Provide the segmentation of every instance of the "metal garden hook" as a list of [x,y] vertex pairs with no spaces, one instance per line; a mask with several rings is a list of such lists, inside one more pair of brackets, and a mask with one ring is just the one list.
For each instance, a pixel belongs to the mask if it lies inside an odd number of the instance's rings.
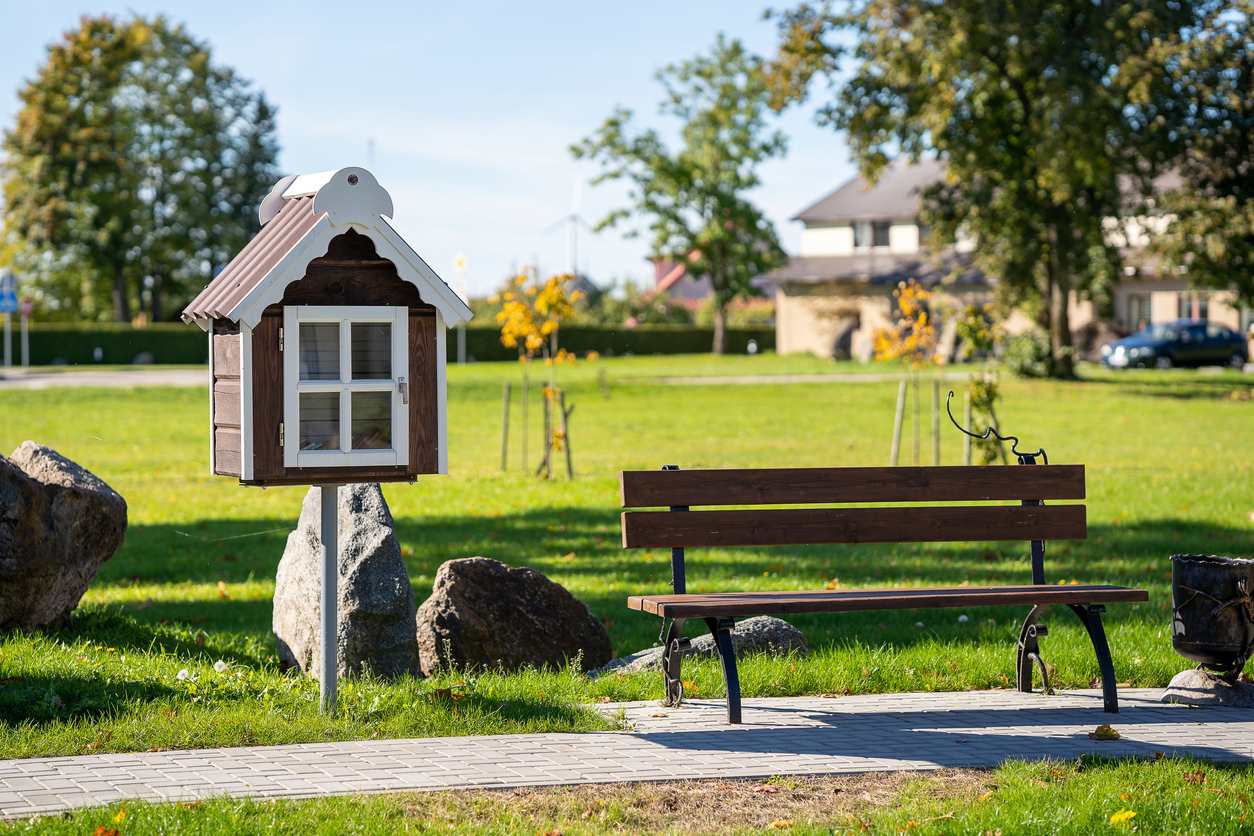
[[977,440],[987,440],[991,435],[1001,442],[1012,441],[1011,452],[1021,460],[1026,456],[1032,458],[1039,456],[1043,459],[1043,464],[1048,464],[1048,457],[1043,448],[1039,448],[1035,453],[1021,453],[1017,449],[1018,438],[1013,436],[1003,436],[990,425],[985,431],[983,435],[977,435],[968,431],[958,423],[952,414],[950,402],[955,393],[950,389],[946,399],[946,411],[955,427],[965,434]]

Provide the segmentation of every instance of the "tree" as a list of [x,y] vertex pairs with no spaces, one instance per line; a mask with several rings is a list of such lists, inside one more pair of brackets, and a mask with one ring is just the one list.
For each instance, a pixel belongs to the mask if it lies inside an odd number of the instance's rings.
[[154,320],[164,319],[167,296],[189,297],[257,230],[256,208],[275,176],[274,109],[229,69],[213,65],[209,47],[160,17],[123,22],[104,16],[83,19],[80,27],[49,48],[48,61],[20,93],[22,104],[15,127],[4,135],[7,158],[0,172],[4,182],[6,233],[16,247],[19,267],[35,277],[54,304],[93,319],[111,301],[115,319],[129,322],[133,305],[141,305]]
[[1236,292],[1238,304],[1254,307],[1254,184],[1254,1],[1233,0],[1211,9],[1201,26],[1186,39],[1163,46],[1173,94],[1191,103],[1174,160],[1184,185],[1160,198],[1158,208],[1169,221],[1163,233],[1151,240],[1151,248],[1167,266],[1186,271],[1192,283]]
[[597,229],[607,228],[635,214],[651,218],[652,254],[682,263],[693,278],[709,277],[714,295],[714,353],[723,354],[727,307],[732,300],[756,293],[749,280],[781,263],[783,256],[774,227],[743,194],[760,184],[754,167],[764,160],[784,153],[786,144],[781,132],[765,133],[768,96],[760,59],[747,52],[738,40],[727,41],[720,34],[710,54],[664,68],[656,75],[667,91],[660,111],[682,119],[682,148],[672,154],[653,129],[634,135],[630,131],[631,112],[619,107],[594,135],[571,147],[573,156],[600,161],[604,171],[593,183],[622,179],[632,182],[631,207],[613,212],[598,224]]
[[[1107,220],[1125,215],[1127,193],[1145,195],[1166,161],[1182,111],[1178,98],[1167,94],[1156,51],[1197,20],[1201,5],[1164,0],[1057,0],[1032,4],[1011,0],[859,0],[844,14],[827,6],[802,5],[780,16],[781,50],[768,69],[777,107],[804,100],[816,76],[834,77],[845,57],[858,61],[850,79],[835,83],[835,98],[820,110],[820,120],[847,134],[863,175],[873,180],[896,153],[916,160],[930,154],[945,159],[946,178],[924,192],[920,218],[935,253],[962,234],[975,238],[974,264],[998,280],[1004,303],[1026,306],[1050,337],[1054,374],[1073,377],[1068,301],[1072,290],[1101,302],[1121,265],[1121,253],[1108,237]],[[851,32],[857,45],[850,51],[834,39]]]

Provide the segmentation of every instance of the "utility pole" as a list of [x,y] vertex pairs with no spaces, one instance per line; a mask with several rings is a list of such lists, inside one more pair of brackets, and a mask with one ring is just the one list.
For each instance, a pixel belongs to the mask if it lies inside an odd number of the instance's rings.
[[[467,261],[464,254],[458,253],[453,261],[456,273],[456,292],[463,301],[468,304],[468,294],[466,278],[466,271]],[[466,335],[464,322],[459,322],[457,326],[457,364],[466,364]]]

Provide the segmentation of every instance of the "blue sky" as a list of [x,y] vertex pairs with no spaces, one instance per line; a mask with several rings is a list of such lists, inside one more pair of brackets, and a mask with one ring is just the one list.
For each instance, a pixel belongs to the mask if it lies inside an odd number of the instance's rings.
[[[303,0],[94,3],[58,0],[29,3],[0,0],[0,31],[7,33],[0,59],[0,124],[11,127],[18,104],[17,89],[42,65],[46,47],[85,14],[166,14],[212,45],[216,59],[254,82],[279,109],[280,165],[285,172],[302,173],[366,164],[394,197],[397,229],[440,274],[451,281],[456,253],[465,253],[471,294],[487,294],[515,267],[537,263],[547,273],[566,269],[566,232],[558,222],[570,213],[575,183],[595,176],[595,166],[571,159],[567,147],[595,130],[617,104],[635,110],[638,125],[674,130],[656,111],[662,90],[652,76],[660,67],[707,51],[720,31],[764,55],[774,50],[775,26],[761,17],[765,2],[507,3],[352,3]],[[842,136],[813,124],[813,107],[793,109],[776,121],[790,139],[789,154],[760,168],[763,184],[752,196],[775,223],[787,250],[796,252],[800,225],[786,219],[854,175]],[[579,268],[602,286],[616,279],[651,280],[646,236],[627,241],[614,229],[595,235],[583,229],[579,239]],[[625,202],[624,186],[581,187],[582,215],[594,222]]]

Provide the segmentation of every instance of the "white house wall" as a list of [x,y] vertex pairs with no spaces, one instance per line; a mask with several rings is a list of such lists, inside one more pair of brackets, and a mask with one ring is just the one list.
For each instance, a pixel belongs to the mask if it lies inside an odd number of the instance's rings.
[[843,226],[807,227],[801,231],[800,253],[803,257],[814,256],[852,255],[854,251],[854,239],[852,225],[841,225]]

